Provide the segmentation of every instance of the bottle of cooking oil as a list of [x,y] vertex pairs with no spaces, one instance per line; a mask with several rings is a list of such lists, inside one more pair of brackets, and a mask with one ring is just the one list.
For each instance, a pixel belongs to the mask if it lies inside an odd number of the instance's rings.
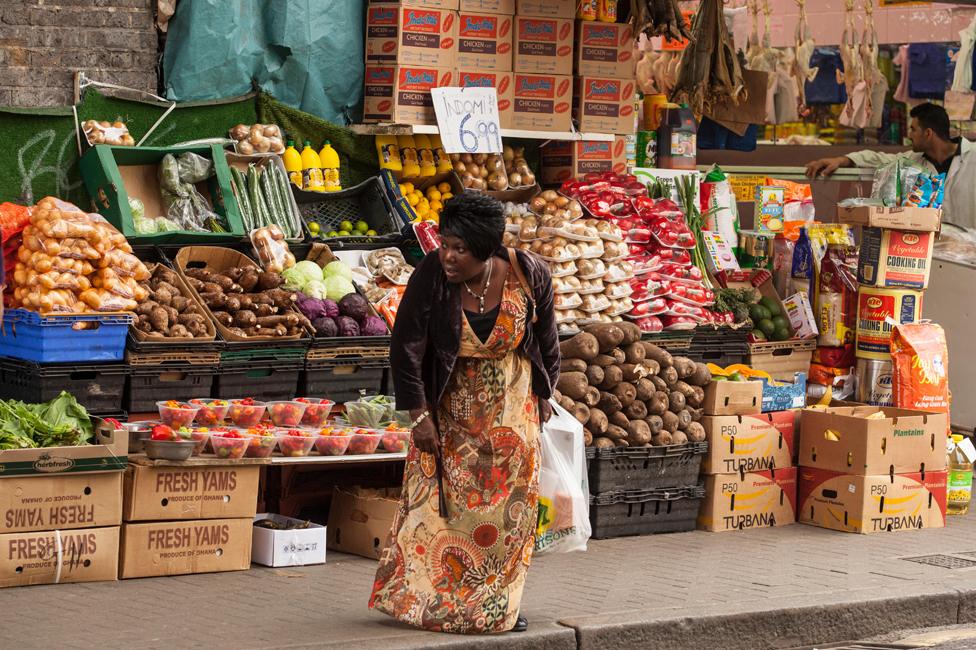
[[973,471],[973,464],[966,452],[968,445],[971,449],[971,444],[961,434],[954,434],[948,448],[947,515],[963,515],[967,513],[972,495]]
[[436,166],[437,173],[444,173],[453,171],[453,164],[448,154],[444,151],[442,142],[439,135],[431,135],[430,140],[433,150]]
[[375,139],[380,169],[389,169],[395,172],[402,171],[402,164],[396,136],[390,135],[376,135]]

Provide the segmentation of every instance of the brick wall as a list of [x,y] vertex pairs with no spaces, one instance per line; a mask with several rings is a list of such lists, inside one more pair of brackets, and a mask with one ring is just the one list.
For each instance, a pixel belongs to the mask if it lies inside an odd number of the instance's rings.
[[26,107],[68,105],[73,101],[73,72],[81,71],[91,78],[154,93],[157,86],[157,39],[153,11],[155,0],[0,0],[0,104]]

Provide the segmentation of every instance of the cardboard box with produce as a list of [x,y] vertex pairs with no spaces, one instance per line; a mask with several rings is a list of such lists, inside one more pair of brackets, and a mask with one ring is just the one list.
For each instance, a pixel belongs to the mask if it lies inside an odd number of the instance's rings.
[[122,501],[122,472],[105,472],[101,473],[77,473],[48,476],[16,476],[0,479],[0,533],[4,533],[116,526],[121,525]]

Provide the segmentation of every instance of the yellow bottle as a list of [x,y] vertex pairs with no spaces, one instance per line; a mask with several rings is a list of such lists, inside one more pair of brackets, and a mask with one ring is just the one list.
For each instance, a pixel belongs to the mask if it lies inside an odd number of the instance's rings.
[[339,191],[342,189],[340,179],[340,161],[338,153],[331,145],[330,141],[326,140],[319,154],[321,165],[324,191],[329,192]]
[[437,173],[453,172],[453,164],[448,154],[444,151],[442,142],[439,135],[431,135],[430,139],[433,150]]
[[599,22],[614,23],[617,21],[617,0],[598,0],[597,19]]
[[299,188],[303,188],[303,178],[302,169],[303,167],[301,154],[295,148],[293,140],[288,140],[286,149],[283,155],[283,161],[290,181]]
[[427,135],[413,135],[416,146],[421,177],[434,176],[437,172],[432,143]]
[[585,21],[596,21],[598,13],[597,5],[599,0],[578,0],[576,18]]
[[324,188],[322,176],[321,162],[317,153],[311,145],[310,141],[306,140],[301,155],[302,162],[303,190],[310,191],[323,192]]
[[398,145],[396,136],[388,135],[376,135],[375,141],[380,169],[389,169],[397,173],[403,169]]
[[397,136],[397,141],[400,151],[403,175],[404,178],[416,178],[420,177],[420,168],[415,139],[411,136],[402,136]]
[[948,460],[947,499],[947,515],[962,515],[967,514],[972,495],[973,465],[960,446],[964,439],[964,435],[954,434],[949,445]]

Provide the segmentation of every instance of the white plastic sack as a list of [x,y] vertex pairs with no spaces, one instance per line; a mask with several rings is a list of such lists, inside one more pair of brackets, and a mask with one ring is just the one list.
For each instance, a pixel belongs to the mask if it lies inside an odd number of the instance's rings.
[[541,457],[538,520],[535,544],[535,554],[562,552],[585,551],[587,541],[591,534],[588,510],[588,488],[583,437],[583,427],[571,414],[550,399],[553,412],[549,422],[543,424],[541,434]]

